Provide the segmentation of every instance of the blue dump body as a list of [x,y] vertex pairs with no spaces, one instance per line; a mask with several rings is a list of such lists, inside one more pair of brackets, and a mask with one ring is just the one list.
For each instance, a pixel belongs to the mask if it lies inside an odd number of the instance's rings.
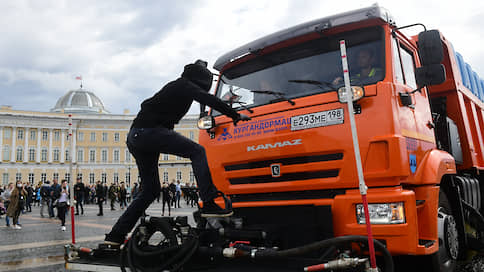
[[465,62],[461,54],[457,52],[455,54],[461,75],[464,86],[466,87],[476,96],[482,101],[484,102],[484,80],[479,77],[476,72],[472,70],[472,68],[469,64]]

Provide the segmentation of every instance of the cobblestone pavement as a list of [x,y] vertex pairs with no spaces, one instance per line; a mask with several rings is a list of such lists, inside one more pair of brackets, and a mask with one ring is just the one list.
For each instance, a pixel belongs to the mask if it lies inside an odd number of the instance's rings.
[[[60,220],[40,217],[40,207],[33,207],[31,212],[22,214],[19,221],[22,226],[22,230],[16,230],[5,227],[5,215],[0,220],[0,272],[7,271],[65,271],[63,255],[63,246],[71,242],[71,234],[70,213],[66,217],[66,225],[67,231],[60,230]],[[109,211],[109,205],[104,205],[104,216],[96,216],[98,210],[97,205],[86,205],[84,215],[75,216],[75,222],[76,244],[89,247],[94,247],[104,239],[104,234],[108,232],[117,219],[124,212],[117,206],[115,211]],[[189,222],[193,225],[193,217],[191,216],[194,209],[182,205],[182,208],[172,209],[172,216],[185,215],[189,217]],[[153,216],[161,216],[161,203],[154,202],[147,211],[147,214]]]

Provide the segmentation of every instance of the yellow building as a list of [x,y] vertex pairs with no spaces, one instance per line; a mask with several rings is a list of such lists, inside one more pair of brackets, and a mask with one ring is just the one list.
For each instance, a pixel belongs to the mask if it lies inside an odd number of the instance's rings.
[[[54,108],[47,112],[34,112],[14,110],[8,106],[1,106],[0,111],[0,165],[1,185],[18,180],[25,182],[36,183],[40,181],[56,179],[60,180],[65,179],[70,180],[70,167],[72,167],[72,173],[86,184],[93,184],[99,180],[107,183],[124,181],[131,184],[139,179],[136,164],[128,150],[125,143],[127,133],[135,115],[125,114],[121,115],[111,114],[105,109],[101,100],[92,93],[81,88],[77,90],[72,90],[58,100]],[[160,181],[179,180],[190,183],[195,182],[190,160],[171,155],[161,154],[159,162]],[[174,129],[188,138],[198,142],[197,116],[186,116]],[[71,140],[69,136],[69,115],[72,116],[73,145],[71,153]],[[74,153],[71,164],[70,157]]]

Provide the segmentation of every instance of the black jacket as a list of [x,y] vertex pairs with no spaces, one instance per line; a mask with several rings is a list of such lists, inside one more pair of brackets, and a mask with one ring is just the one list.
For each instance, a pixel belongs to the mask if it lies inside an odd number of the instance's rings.
[[74,186],[74,193],[76,200],[82,200],[84,196],[85,188],[84,184],[82,183],[76,183]]
[[104,199],[105,195],[105,193],[104,186],[100,184],[99,184],[97,185],[96,186],[96,197],[99,199]]
[[119,190],[119,198],[121,199],[125,199],[127,194],[126,188],[124,188],[120,187]]
[[208,93],[212,83],[213,78],[211,72],[203,66],[194,64],[190,64],[185,67],[182,77],[165,85],[163,88],[152,97],[145,100],[141,105],[141,109],[137,116],[133,122],[132,127],[139,128],[152,128],[161,126],[167,128],[172,129],[188,111],[191,105],[194,100],[204,105],[207,105],[228,116],[233,119],[237,119],[239,114],[228,105],[218,98]]
[[172,196],[169,188],[167,187],[169,186],[163,186],[161,190],[162,196],[164,201],[165,200],[170,200]]
[[52,184],[51,187],[51,196],[53,200],[58,199],[61,195],[61,186],[58,184]]
[[51,186],[48,184],[43,184],[40,190],[41,197],[44,199],[46,199],[50,198]]

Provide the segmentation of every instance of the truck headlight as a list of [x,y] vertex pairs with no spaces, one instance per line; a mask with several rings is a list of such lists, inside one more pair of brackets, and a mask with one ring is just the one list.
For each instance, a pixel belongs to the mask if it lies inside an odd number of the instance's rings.
[[215,127],[215,121],[213,117],[209,115],[208,116],[204,116],[199,119],[197,125],[199,129],[202,129],[207,130],[212,128]]
[[[365,94],[364,91],[363,87],[359,86],[351,86],[353,103],[354,102],[357,101],[362,98],[363,98]],[[345,103],[347,102],[346,87],[343,86],[338,89],[338,98],[341,103]]]
[[[370,220],[371,224],[401,224],[405,223],[404,202],[399,202],[397,203],[388,203],[368,204]],[[364,209],[363,204],[356,204],[356,217],[358,224],[365,224],[365,220]]]

